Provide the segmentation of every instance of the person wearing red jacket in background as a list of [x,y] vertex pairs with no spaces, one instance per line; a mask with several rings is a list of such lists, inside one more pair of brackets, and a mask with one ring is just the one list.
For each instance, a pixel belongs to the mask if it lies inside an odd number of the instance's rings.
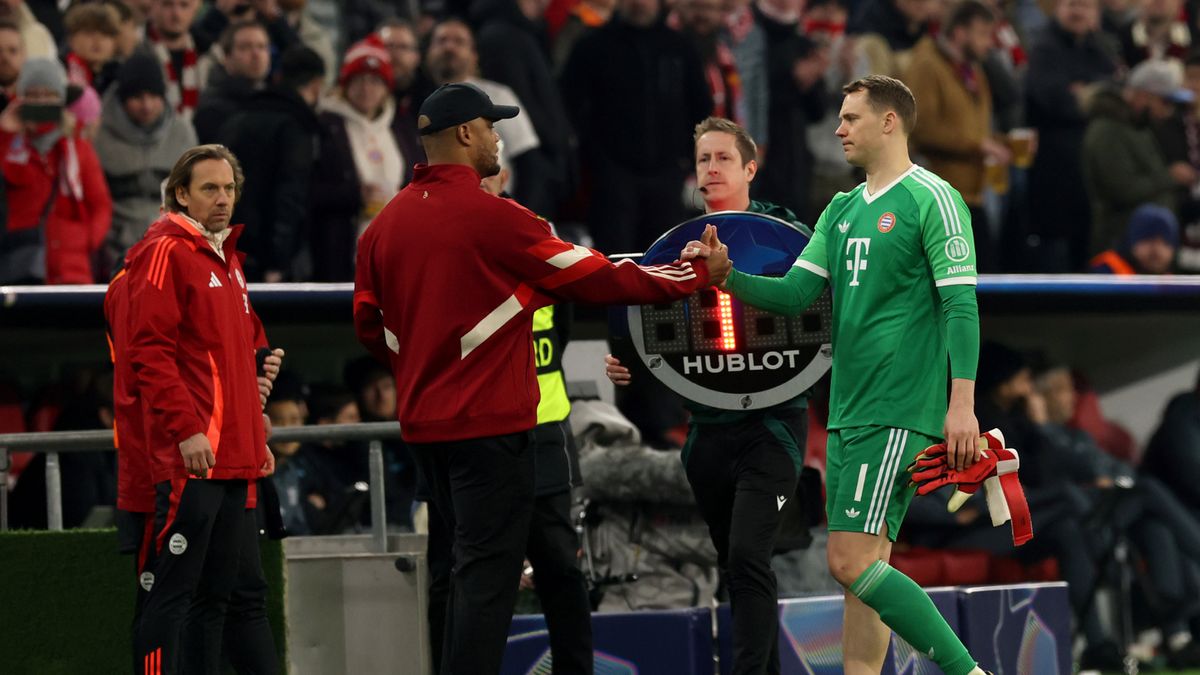
[[52,59],[30,59],[24,63],[16,84],[16,98],[0,114],[0,163],[5,189],[6,228],[0,234],[0,283],[88,284],[95,280],[91,261],[111,226],[112,202],[102,168],[90,142],[78,136],[63,109],[68,81],[62,65]]
[[[145,599],[154,582],[152,569],[154,558],[153,536],[155,491],[144,433],[144,402],[138,394],[135,375],[128,354],[129,323],[128,278],[123,265],[110,282],[103,303],[106,326],[106,335],[114,368],[113,383],[114,443],[118,451],[117,535],[119,553],[134,555],[135,578],[137,583],[132,628],[135,636]],[[265,613],[266,585],[256,538],[244,547],[239,561],[237,583],[225,627],[224,652],[237,672],[261,675],[278,671],[277,658]],[[258,380],[260,402],[265,406],[282,363],[283,349],[268,350],[265,332],[252,309],[255,326],[255,341],[262,363]],[[134,646],[135,672],[140,655]],[[251,499],[257,494],[248,496],[247,508],[252,508]]]
[[517,116],[517,107],[495,105],[483,91],[467,83],[443,85],[422,104],[417,123],[429,163],[416,166],[413,180],[380,213],[359,240],[353,317],[358,338],[374,355],[390,364],[395,376],[400,427],[455,542],[441,672],[485,675],[499,671],[522,569],[534,499],[534,471],[531,439],[539,396],[533,355],[532,316],[537,309],[559,301],[634,304],[671,302],[724,279],[730,266],[726,250],[701,250],[708,260],[642,267],[625,260],[613,265],[598,252],[557,239],[544,221],[523,207],[480,190],[480,179],[499,173],[496,121]]
[[274,471],[274,461],[266,447],[255,352],[262,332],[251,309],[236,243],[242,227],[228,225],[244,181],[236,158],[224,146],[204,145],[187,150],[173,168],[165,186],[166,214],[151,226],[142,242],[127,256],[128,352],[138,395],[143,401],[144,435],[156,497],[153,530],[153,583],[145,599],[135,637],[137,673],[219,672],[224,622],[244,548],[256,540],[255,480]]

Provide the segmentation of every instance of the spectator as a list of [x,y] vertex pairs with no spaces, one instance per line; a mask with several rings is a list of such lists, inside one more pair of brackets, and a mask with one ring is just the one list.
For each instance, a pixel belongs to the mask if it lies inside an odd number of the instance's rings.
[[322,158],[316,169],[315,179],[322,188],[313,192],[315,222],[310,241],[313,251],[321,251],[321,256],[314,256],[314,281],[351,281],[354,276],[355,241],[372,220],[401,188],[407,162],[401,153],[393,127],[396,103],[389,93],[394,78],[387,50],[366,40],[352,47],[345,56],[339,77],[339,87],[335,94],[321,102],[320,123]]
[[144,39],[142,34],[145,21],[145,11],[137,7],[132,6],[121,0],[103,0],[103,3],[115,12],[118,23],[118,35],[116,40],[115,57],[118,61],[123,61],[133,54],[137,46]]
[[1030,54],[1026,85],[1026,111],[1028,123],[1037,130],[1039,148],[1030,173],[1031,230],[1027,245],[1037,249],[1031,254],[1033,271],[1055,272],[1074,271],[1082,268],[1089,255],[1088,243],[1092,216],[1081,161],[1087,118],[1084,113],[1083,99],[1095,83],[1109,78],[1116,71],[1116,57],[1106,37],[1098,31],[1099,19],[1098,0],[1056,0],[1054,20],[1034,42]]
[[731,51],[741,85],[742,95],[734,115],[741,120],[748,133],[759,142],[760,153],[769,141],[768,122],[769,91],[768,80],[767,43],[765,31],[759,24],[748,0],[732,0],[730,9],[724,17],[724,27],[725,41]]
[[23,40],[20,32],[14,23],[7,21],[0,21],[0,114],[6,108],[15,96],[15,86],[26,57]]
[[[511,105],[526,110],[524,103],[509,86],[479,76],[479,57],[471,30],[465,23],[457,19],[448,19],[438,24],[431,33],[425,66],[435,85],[464,82],[472,84],[483,90],[498,105]],[[510,169],[510,191],[520,203],[533,208],[533,204],[526,204],[524,198],[537,192],[538,184],[553,182],[538,151],[541,143],[531,116],[521,115],[511,119],[497,121],[495,128],[503,143],[501,162]],[[531,183],[527,189],[523,183]]]
[[578,41],[559,82],[580,146],[582,165],[592,176],[591,199],[586,221],[598,247],[608,251],[633,251],[648,245],[663,231],[682,219],[681,189],[692,165],[690,129],[711,113],[712,101],[699,57],[684,37],[666,27],[660,17],[660,0],[619,0],[617,14],[609,23]]
[[[318,510],[312,502],[313,495],[312,486],[320,469],[307,457],[299,453],[301,443],[269,441],[268,446],[276,458],[276,472],[271,477],[279,496],[281,513],[286,531],[292,535],[312,535],[313,531],[310,525],[310,511]],[[304,422],[302,406],[304,402],[298,391],[286,393],[276,388],[266,406],[265,411],[274,429],[301,426]]]
[[195,24],[199,0],[155,0],[148,17],[143,48],[158,58],[164,69],[167,85],[167,101],[183,118],[190,121],[198,104],[200,92],[206,88],[210,72],[215,62],[209,52],[212,42]]
[[1122,275],[1139,274],[1171,274],[1179,239],[1179,231],[1177,219],[1169,209],[1154,204],[1145,204],[1137,208],[1130,217],[1125,239],[1118,248],[1105,251],[1093,258],[1091,264],[1091,272]]
[[324,66],[318,54],[303,46],[294,46],[280,58],[280,76],[278,84],[256,93],[247,101],[245,109],[231,117],[218,131],[219,140],[243,159],[243,171],[256,188],[243,195],[238,207],[239,217],[246,227],[239,245],[247,255],[244,267],[248,279],[275,282],[297,277],[293,266],[306,232],[308,199],[319,131],[319,126],[314,109],[324,85]]
[[0,117],[0,148],[6,148],[2,162],[7,210],[7,233],[0,236],[0,281],[7,283],[26,282],[60,284],[95,282],[92,261],[108,230],[112,213],[111,199],[93,145],[77,136],[63,110],[67,87],[66,72],[55,59],[30,59],[24,64],[15,87],[21,103],[8,106]]
[[553,70],[556,77],[560,76],[575,46],[582,37],[603,26],[610,20],[617,0],[579,0],[571,8],[564,24],[555,35],[552,54]]
[[[311,469],[308,473],[309,480],[302,486],[307,521],[314,534],[338,534],[359,529],[360,525],[369,521],[365,486],[369,478],[368,457],[360,445],[342,441],[320,441],[303,444],[294,457],[300,465]],[[323,425],[334,424],[355,424],[361,422],[358,407],[351,392],[338,385],[313,386],[307,404],[310,411],[309,424]]]
[[278,3],[284,20],[297,37],[299,42],[310,48],[319,55],[323,62],[326,70],[326,85],[332,84],[337,60],[333,39],[328,31],[322,26],[318,24],[307,10],[308,0],[279,0]]
[[94,144],[114,201],[112,226],[105,241],[104,270],[111,270],[119,267],[128,249],[141,239],[150,224],[158,218],[161,204],[161,185],[182,153],[197,144],[196,135],[189,124],[178,116],[165,102],[165,83],[160,65],[149,54],[136,54],[126,61],[117,73],[115,88],[105,98],[102,122]]
[[907,70],[912,51],[920,39],[929,33],[931,24],[936,20],[941,5],[935,0],[864,0],[852,16],[847,28],[848,33],[858,35],[857,48],[860,61],[865,73],[878,74],[898,77]]
[[197,136],[202,143],[215,143],[220,128],[230,117],[247,108],[248,101],[255,92],[263,88],[271,68],[270,38],[265,25],[258,21],[245,21],[230,25],[222,35],[220,43],[224,54],[224,69],[214,71],[208,87],[201,95],[193,120]]
[[1171,488],[1176,496],[1195,514],[1200,514],[1200,492],[1196,489],[1200,476],[1200,378],[1198,378],[1195,388],[1177,395],[1166,405],[1161,422],[1152,437],[1142,464],[1143,471],[1158,478]]
[[74,5],[66,14],[64,19],[68,51],[65,58],[69,81],[82,86],[91,86],[97,93],[103,93],[113,81],[119,64],[116,58],[117,40],[120,30],[116,12],[105,4],[88,3]]
[[813,223],[831,195],[825,194],[816,204],[809,200],[814,164],[807,131],[809,126],[820,121],[831,105],[823,75],[830,67],[828,47],[804,36],[794,35],[776,49],[777,66],[772,71],[769,117],[770,136],[775,140],[770,148],[755,192],[756,198],[767,200],[800,214],[803,220]]
[[741,123],[738,113],[742,105],[741,79],[731,51],[720,33],[726,20],[722,2],[718,0],[680,0],[668,18],[668,26],[680,31],[687,37],[699,54],[713,101],[712,115]]
[[[347,364],[344,370],[344,378],[354,397],[363,422],[390,422],[396,419],[397,398],[395,381],[389,369],[370,356],[364,356]],[[416,465],[408,446],[400,440],[384,440],[382,444],[385,474],[387,522],[390,526],[413,531],[412,509],[417,483]]]
[[1147,594],[1153,620],[1162,631],[1168,663],[1176,669],[1200,666],[1200,644],[1193,640],[1186,623],[1200,614],[1193,598],[1200,589],[1190,576],[1196,563],[1200,561],[1200,524],[1162,483],[1152,476],[1138,476],[1132,467],[1104,453],[1087,433],[1066,426],[1075,411],[1076,395],[1071,372],[1064,366],[1052,366],[1039,375],[1029,408],[1031,419],[1038,425],[1048,456],[1045,468],[1058,480],[1082,486],[1097,510],[1109,503],[1112,509],[1099,533],[1103,542],[1109,526],[1128,536],[1148,569],[1144,582],[1154,592]]
[[1011,156],[1006,144],[993,138],[991,95],[988,81],[980,65],[993,44],[995,19],[991,9],[977,0],[964,0],[951,11],[939,36],[926,36],[916,45],[904,79],[921,105],[911,141],[916,152],[924,158],[924,166],[944,179],[961,194],[970,211],[979,272],[996,272],[998,267],[996,246],[984,207],[985,163],[993,163],[1006,172]]
[[[1184,86],[1193,93],[1194,101],[1192,105],[1178,106],[1174,114],[1166,121],[1154,127],[1155,133],[1168,165],[1185,162],[1200,174],[1200,54],[1193,54],[1184,61]],[[1181,273],[1200,273],[1200,182],[1189,185],[1176,187],[1176,197],[1179,208],[1178,214],[1181,225],[1181,239],[1176,263]]]
[[58,50],[53,37],[44,25],[38,22],[24,0],[0,0],[0,20],[12,21],[17,27],[22,37],[27,58],[56,58]]
[[[519,178],[510,191],[519,202],[536,213],[551,219],[558,215],[558,205],[567,198],[574,187],[573,173],[576,168],[571,156],[569,123],[558,87],[552,75],[547,49],[548,39],[542,18],[549,0],[479,0],[473,4],[471,17],[478,25],[477,50],[481,77],[509,87],[531,122],[538,140],[538,147],[523,157],[514,154],[513,175]],[[714,3],[718,0],[688,0]]]
[[1188,24],[1181,19],[1182,0],[1147,0],[1137,11],[1137,18],[1118,32],[1125,66],[1132,68],[1146,60],[1167,59],[1184,60],[1191,45],[1191,34]]
[[[1107,635],[1097,613],[1092,611],[1094,591],[1097,583],[1097,561],[1082,526],[1090,510],[1091,502],[1079,487],[1058,479],[1049,468],[1049,451],[1045,449],[1037,426],[1028,412],[1030,398],[1039,401],[1033,386],[1032,371],[1022,354],[997,343],[983,342],[980,351],[976,411],[981,429],[1001,428],[1008,446],[1015,448],[1022,454],[1021,478],[1034,520],[1038,523],[1039,533],[1056,532],[1065,537],[1054,550],[1062,578],[1068,582],[1069,600],[1081,634],[1087,644],[1080,661],[1083,668],[1118,670],[1122,669],[1122,656],[1119,648]],[[923,504],[925,512],[933,508],[928,504]],[[971,542],[983,546],[983,541]]]
[[1027,54],[1016,29],[1006,16],[1005,2],[1001,0],[985,0],[985,4],[992,10],[994,20],[993,43],[981,63],[991,93],[994,127],[997,132],[1006,133],[1022,125],[1024,117],[1022,88],[1028,59]]
[[424,150],[419,141],[417,130],[417,112],[421,103],[433,89],[432,83],[420,68],[421,55],[418,37],[411,23],[400,19],[392,19],[384,22],[377,34],[390,55],[393,74],[393,96],[395,103],[395,112],[392,129],[402,155],[405,159],[403,185],[411,181],[414,165],[425,161]]
[[1197,171],[1184,161],[1168,165],[1150,126],[1154,122],[1163,122],[1172,115],[1174,103],[1190,103],[1194,95],[1182,87],[1182,78],[1178,68],[1165,61],[1147,61],[1136,67],[1131,73],[1123,89],[1105,88],[1094,95],[1090,110],[1090,120],[1083,142],[1083,171],[1092,206],[1091,248],[1095,254],[1118,245],[1134,209],[1142,204],[1151,202],[1174,209],[1177,187],[1191,185],[1197,181]]
[[[854,167],[847,163],[841,140],[834,132],[841,123],[839,108],[827,103],[821,119],[808,125],[808,146],[813,156],[811,186],[804,218],[821,211],[828,202],[831,195],[854,188],[859,181],[854,174]],[[851,75],[857,70],[854,37],[845,35],[847,13],[843,0],[817,0],[806,3],[801,28],[806,35],[819,44],[827,45],[830,62],[824,77],[826,101],[836,101],[841,95],[841,86],[855,78]]]

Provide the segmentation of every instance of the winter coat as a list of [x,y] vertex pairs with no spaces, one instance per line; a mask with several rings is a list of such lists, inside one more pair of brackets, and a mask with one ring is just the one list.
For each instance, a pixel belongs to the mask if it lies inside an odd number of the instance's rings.
[[159,120],[148,128],[139,127],[131,120],[113,91],[105,97],[100,127],[94,142],[110,190],[113,203],[112,227],[105,241],[105,263],[110,270],[118,267],[127,250],[137,242],[160,214],[162,184],[183,152],[197,144],[197,137],[190,124],[166,105]]
[[228,75],[219,70],[215,70],[210,76],[209,86],[201,95],[192,121],[198,141],[202,143],[216,143],[221,128],[226,121],[238,113],[248,108],[249,101],[256,91],[254,83],[245,78]]
[[[7,208],[6,232],[0,235],[0,281],[43,281],[48,284],[86,284],[94,282],[93,258],[108,232],[112,218],[112,203],[100,164],[92,145],[86,140],[66,132],[43,156],[24,135],[0,132],[0,146],[3,150],[2,167]],[[18,257],[26,263],[15,267],[9,262]],[[48,201],[53,194],[55,202],[47,211]]]
[[1172,209],[1175,205],[1175,184],[1168,172],[1166,161],[1149,124],[1138,120],[1118,89],[1102,90],[1095,95],[1090,110],[1090,120],[1083,141],[1082,164],[1088,193],[1092,207],[1092,227],[1091,246],[1094,254],[1113,247],[1122,242],[1131,213],[1143,203],[1156,203]]

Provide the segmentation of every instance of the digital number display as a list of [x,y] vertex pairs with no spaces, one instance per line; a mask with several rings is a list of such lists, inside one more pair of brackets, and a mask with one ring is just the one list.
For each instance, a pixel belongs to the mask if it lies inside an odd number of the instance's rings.
[[710,354],[742,351],[751,352],[820,345],[831,343],[831,301],[828,291],[798,316],[787,317],[749,306],[714,287],[699,291],[686,299],[663,305],[645,305],[641,307],[643,336],[646,352],[665,356],[681,354]]

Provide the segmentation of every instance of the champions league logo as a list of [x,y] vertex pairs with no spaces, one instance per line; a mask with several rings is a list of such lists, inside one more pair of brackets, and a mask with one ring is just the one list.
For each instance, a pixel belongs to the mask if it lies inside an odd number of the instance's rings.
[[[828,292],[797,316],[787,317],[752,307],[712,286],[671,304],[632,306],[627,309],[628,331],[638,354],[653,375],[679,395],[703,405],[730,410],[762,409],[790,400],[812,386],[831,367],[831,304]],[[667,232],[646,251],[640,262],[645,266],[673,262],[688,241],[699,238],[706,224],[715,224],[739,271],[778,277],[786,274],[810,238],[810,233],[772,216],[741,212],[720,212],[688,220]]]

